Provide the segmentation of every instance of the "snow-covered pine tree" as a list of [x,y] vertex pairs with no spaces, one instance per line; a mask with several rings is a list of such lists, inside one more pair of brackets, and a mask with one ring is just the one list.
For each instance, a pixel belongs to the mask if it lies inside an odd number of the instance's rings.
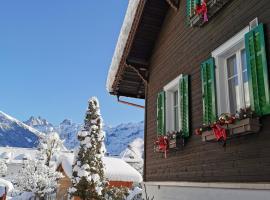
[[103,163],[102,158],[105,152],[104,137],[104,133],[102,129],[103,124],[98,100],[96,97],[92,97],[89,101],[89,103],[86,113],[83,130],[78,133],[78,140],[80,141],[80,145],[74,162],[73,169],[72,188],[70,188],[70,192],[72,196],[77,196],[84,200],[104,200],[106,183],[104,175],[104,167]]
[[40,152],[40,157],[41,157],[45,160],[45,164],[48,166],[49,166],[51,159],[56,153],[60,151],[63,146],[63,142],[60,138],[57,132],[50,132],[42,138],[40,139],[40,143],[38,148]]

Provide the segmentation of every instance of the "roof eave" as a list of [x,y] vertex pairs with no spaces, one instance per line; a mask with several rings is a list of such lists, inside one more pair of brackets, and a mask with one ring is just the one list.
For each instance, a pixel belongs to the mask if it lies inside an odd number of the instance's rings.
[[126,59],[128,54],[139,23],[141,17],[145,2],[145,0],[130,0],[126,14],[120,33],[114,53],[109,71],[107,79],[106,87],[108,92],[113,95],[117,95],[117,93],[115,89],[117,85],[116,84],[119,80],[120,76],[119,75],[122,70],[123,70],[124,66],[126,63]]

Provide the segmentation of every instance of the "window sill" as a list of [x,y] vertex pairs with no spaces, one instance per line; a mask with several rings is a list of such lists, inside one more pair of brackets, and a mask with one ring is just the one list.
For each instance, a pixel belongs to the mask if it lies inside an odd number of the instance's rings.
[[[234,137],[241,136],[249,134],[251,134],[259,132],[261,125],[259,121],[259,118],[247,118],[240,121],[238,121],[234,124],[224,125],[223,127],[227,129],[227,135],[228,139],[230,139]],[[209,131],[204,131],[202,134],[202,141],[206,142],[207,141],[211,141],[216,140],[215,136],[212,131],[213,130],[207,130]]]
[[[208,19],[212,18],[219,10],[227,4],[230,0],[210,0],[207,2],[208,14]],[[206,22],[203,20],[203,16],[199,15],[195,15],[190,18],[190,26],[195,27],[199,27],[203,26]]]

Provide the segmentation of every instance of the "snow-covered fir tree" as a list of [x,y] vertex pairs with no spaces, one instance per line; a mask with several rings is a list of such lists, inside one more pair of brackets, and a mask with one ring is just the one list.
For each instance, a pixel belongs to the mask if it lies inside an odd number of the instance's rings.
[[32,192],[37,197],[40,199],[45,199],[46,196],[55,192],[57,188],[57,182],[62,176],[61,172],[56,172],[54,169],[49,167],[39,160],[28,160],[30,161],[25,161],[23,167],[20,172],[16,178],[15,182],[17,187],[16,189],[20,191],[27,192]]
[[0,176],[5,176],[7,172],[7,168],[6,161],[2,159],[0,159]]
[[50,132],[41,139],[40,140],[39,148],[38,148],[40,152],[40,156],[45,160],[45,164],[48,166],[49,166],[51,159],[56,153],[60,151],[63,146],[63,142],[60,138],[57,132]]
[[74,161],[73,170],[72,187],[70,188],[70,192],[72,196],[79,196],[83,200],[101,200],[105,199],[105,191],[106,183],[104,175],[104,165],[102,159],[105,153],[104,137],[105,135],[102,129],[103,125],[98,99],[94,97],[89,100],[85,118],[84,125],[83,129],[78,133],[78,140],[80,141],[80,145]]

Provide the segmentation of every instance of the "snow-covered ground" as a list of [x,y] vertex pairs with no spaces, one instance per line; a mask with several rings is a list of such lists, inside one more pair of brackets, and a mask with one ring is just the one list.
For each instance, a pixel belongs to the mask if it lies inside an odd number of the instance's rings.
[[[11,182],[16,183],[17,178],[22,168],[24,163],[33,160],[41,160],[40,153],[37,149],[24,148],[0,147],[0,160],[4,161],[7,165],[8,169],[3,178],[2,185],[4,184],[11,183]],[[103,160],[105,168],[105,176],[108,180],[117,181],[129,181],[137,184],[142,181],[142,175],[136,170],[126,163],[123,159],[119,158],[109,157],[104,157]],[[74,157],[74,153],[69,151],[60,151],[53,159],[51,165],[50,165],[52,169],[55,169],[61,164],[67,176],[71,178],[72,174],[72,168]],[[15,196],[11,199],[20,199],[22,200],[31,197],[34,193],[21,193],[16,186],[15,189],[10,195]],[[127,159],[127,157],[136,158],[137,154],[132,153],[127,151],[125,155]],[[140,193],[140,189],[137,188],[134,192],[132,192],[130,197]],[[135,153],[137,151],[134,144],[134,147],[131,147]],[[13,190],[13,185],[9,184],[10,190]],[[136,141],[138,142],[134,142],[138,147],[140,142]],[[135,159],[130,159],[135,162]],[[1,184],[1,178],[0,180],[0,186]]]

